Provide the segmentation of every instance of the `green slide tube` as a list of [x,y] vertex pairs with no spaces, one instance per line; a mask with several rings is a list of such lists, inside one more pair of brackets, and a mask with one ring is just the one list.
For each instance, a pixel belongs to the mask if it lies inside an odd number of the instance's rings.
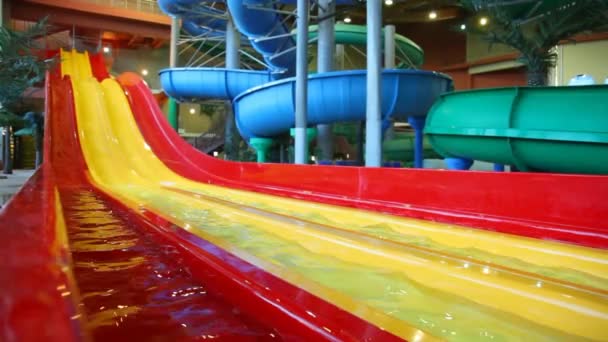
[[425,131],[433,148],[445,157],[466,158],[516,166],[520,170],[565,173],[608,174],[608,85],[594,85],[574,87],[515,87],[454,92],[442,95],[430,110],[426,123]]
[[[414,159],[414,132],[409,132],[405,133],[396,133],[394,139],[384,141],[382,145],[383,155],[384,161],[399,161],[405,164],[410,164]],[[423,141],[423,153],[425,159],[430,159],[441,158],[439,154],[433,150],[426,136]]]
[[[366,26],[346,24],[335,24],[335,40],[336,44],[361,45],[366,45],[367,39]],[[414,66],[418,67],[424,63],[424,52],[419,46],[409,39],[399,34],[395,34],[395,39],[397,54],[405,54],[405,56]],[[317,38],[318,25],[311,25],[309,28],[309,39]],[[381,42],[384,42],[383,37]]]

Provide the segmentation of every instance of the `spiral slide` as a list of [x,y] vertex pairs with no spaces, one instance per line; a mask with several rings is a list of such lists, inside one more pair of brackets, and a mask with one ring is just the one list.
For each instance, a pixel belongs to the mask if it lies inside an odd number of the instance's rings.
[[[607,190],[596,176],[577,176],[446,172],[431,170],[408,171],[310,166],[229,163],[196,153],[169,127],[145,83],[135,74],[125,74],[114,81],[85,55],[74,51],[61,53],[61,70],[48,77],[46,163],[1,214],[4,235],[0,245],[4,258],[0,274],[11,278],[0,283],[4,298],[0,310],[8,320],[2,336],[65,341],[90,336],[97,339],[161,337],[180,340],[200,338],[338,340],[465,340],[604,340],[608,314],[608,235],[601,223],[607,208],[601,199]],[[565,198],[563,189],[587,198],[586,204]],[[497,184],[494,189],[473,189],[471,183]]]

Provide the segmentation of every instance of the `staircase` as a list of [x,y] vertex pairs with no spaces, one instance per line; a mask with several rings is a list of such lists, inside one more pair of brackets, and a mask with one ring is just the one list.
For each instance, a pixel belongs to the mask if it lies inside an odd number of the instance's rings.
[[208,131],[193,139],[195,141],[191,142],[196,148],[204,153],[209,154],[222,148],[224,144],[225,134],[225,114],[219,120],[215,121]]

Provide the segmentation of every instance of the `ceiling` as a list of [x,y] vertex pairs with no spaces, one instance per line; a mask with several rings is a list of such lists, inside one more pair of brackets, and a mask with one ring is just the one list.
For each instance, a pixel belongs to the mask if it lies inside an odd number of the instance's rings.
[[[50,15],[51,28],[49,33],[64,33],[56,36],[75,36],[85,44],[95,45],[100,43],[118,48],[137,48],[143,46],[157,48],[167,43],[169,34],[168,17],[153,13],[147,13],[123,10],[125,17],[113,17],[115,10],[111,11],[103,6],[90,4],[76,10],[65,1],[47,0],[13,0],[12,14],[14,18],[13,26],[23,26],[46,15]],[[396,25],[464,19],[468,14],[459,4],[458,0],[383,0],[383,24],[396,24]],[[355,24],[365,24],[366,11],[364,1],[360,5],[343,7],[338,7],[337,20],[343,20],[348,17]],[[434,18],[429,17],[430,12],[434,12]]]
[[[442,21],[443,20],[466,18],[468,15],[467,11],[461,6],[458,0],[383,0],[383,24],[398,24],[428,22]],[[338,20],[343,20],[347,17],[351,18],[352,22],[358,24],[365,24],[366,13],[365,2],[360,5],[353,7],[347,7],[339,8]]]

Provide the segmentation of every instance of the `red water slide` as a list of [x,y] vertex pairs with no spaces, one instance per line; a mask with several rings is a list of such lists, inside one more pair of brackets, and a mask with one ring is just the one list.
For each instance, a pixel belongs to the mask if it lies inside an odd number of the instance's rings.
[[403,216],[456,224],[529,237],[567,242],[598,248],[608,248],[608,203],[604,200],[608,194],[608,177],[602,176],[535,173],[509,173],[406,169],[317,166],[228,162],[203,154],[184,141],[169,125],[151,93],[138,75],[127,73],[118,78],[119,82],[127,90],[132,109],[141,132],[152,149],[166,165],[179,174],[197,181],[277,195],[382,212]]

